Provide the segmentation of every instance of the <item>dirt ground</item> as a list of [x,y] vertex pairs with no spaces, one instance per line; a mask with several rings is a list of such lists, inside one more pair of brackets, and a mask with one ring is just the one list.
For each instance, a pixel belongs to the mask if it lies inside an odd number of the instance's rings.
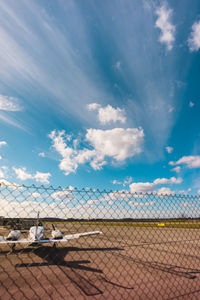
[[[120,226],[91,226],[73,224],[59,226],[66,233],[82,232],[94,230],[101,230],[104,234],[96,236],[85,237],[60,245],[55,249],[50,245],[38,247],[17,246],[15,253],[10,253],[8,246],[0,247],[0,299],[108,299],[200,299],[200,229],[137,228]],[[45,232],[48,236],[51,231]]]

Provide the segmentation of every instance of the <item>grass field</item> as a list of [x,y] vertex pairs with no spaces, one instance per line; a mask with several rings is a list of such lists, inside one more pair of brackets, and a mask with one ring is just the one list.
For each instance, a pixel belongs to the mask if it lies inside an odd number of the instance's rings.
[[[85,226],[115,226],[134,227],[150,227],[148,228],[157,227],[176,228],[186,228],[190,229],[191,228],[196,229],[200,229],[200,220],[190,220],[182,221],[184,220],[179,221],[173,220],[167,220],[169,221],[165,221],[145,222],[125,222],[109,221],[111,222],[105,221],[77,221],[71,222],[67,221],[61,222],[54,222],[54,224],[59,226],[59,224],[62,224],[63,226],[68,224],[72,224],[76,225],[77,224]],[[52,224],[52,222],[44,222],[44,224],[48,225]]]

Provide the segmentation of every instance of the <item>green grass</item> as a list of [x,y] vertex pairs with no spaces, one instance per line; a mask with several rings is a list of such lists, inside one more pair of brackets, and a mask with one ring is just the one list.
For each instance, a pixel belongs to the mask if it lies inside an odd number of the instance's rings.
[[[115,226],[134,227],[138,227],[157,228],[163,229],[166,228],[181,228],[196,229],[200,229],[200,220],[193,220],[187,221],[189,220],[183,221],[185,220],[177,221],[172,221],[168,220],[170,221],[165,221],[145,222],[119,222],[115,221],[111,222],[107,221],[74,221],[52,222],[56,225],[57,224],[69,224],[91,226]],[[44,222],[47,224],[51,224],[51,222]]]

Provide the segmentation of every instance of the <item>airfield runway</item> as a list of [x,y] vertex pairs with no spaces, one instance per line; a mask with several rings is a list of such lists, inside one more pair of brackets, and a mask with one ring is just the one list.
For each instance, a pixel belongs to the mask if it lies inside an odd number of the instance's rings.
[[10,254],[7,246],[1,247],[0,252],[0,299],[109,299],[200,299],[200,229],[152,228],[137,228],[126,226],[103,226],[72,224],[60,225],[59,229],[63,229],[67,233],[101,230],[104,234],[98,236],[84,237],[59,246],[54,250],[51,245],[39,247],[16,247],[16,253]]

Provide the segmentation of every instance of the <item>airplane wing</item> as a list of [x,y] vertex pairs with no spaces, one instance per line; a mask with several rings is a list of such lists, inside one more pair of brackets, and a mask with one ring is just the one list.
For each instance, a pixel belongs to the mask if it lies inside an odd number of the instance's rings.
[[102,232],[100,231],[92,231],[94,232],[89,232],[79,233],[67,235],[64,236],[63,239],[59,240],[55,240],[54,238],[53,242],[58,241],[62,242],[67,241],[72,239],[76,239],[82,237],[82,236],[86,236],[93,235],[102,234]]
[[25,243],[30,243],[30,240],[29,239],[25,239],[11,240],[7,240],[6,238],[2,237],[0,237],[0,244],[10,244]]
[[102,234],[102,232],[98,231],[95,231],[91,232],[78,233],[74,234],[66,235],[62,238],[60,239],[48,238],[34,241],[30,241],[32,240],[26,238],[22,239],[14,240],[8,240],[5,238],[1,236],[0,237],[0,245],[3,244],[26,244],[26,243],[30,244],[34,244],[51,243],[66,242],[72,239],[76,239],[82,237],[82,236],[86,236],[93,235]]

